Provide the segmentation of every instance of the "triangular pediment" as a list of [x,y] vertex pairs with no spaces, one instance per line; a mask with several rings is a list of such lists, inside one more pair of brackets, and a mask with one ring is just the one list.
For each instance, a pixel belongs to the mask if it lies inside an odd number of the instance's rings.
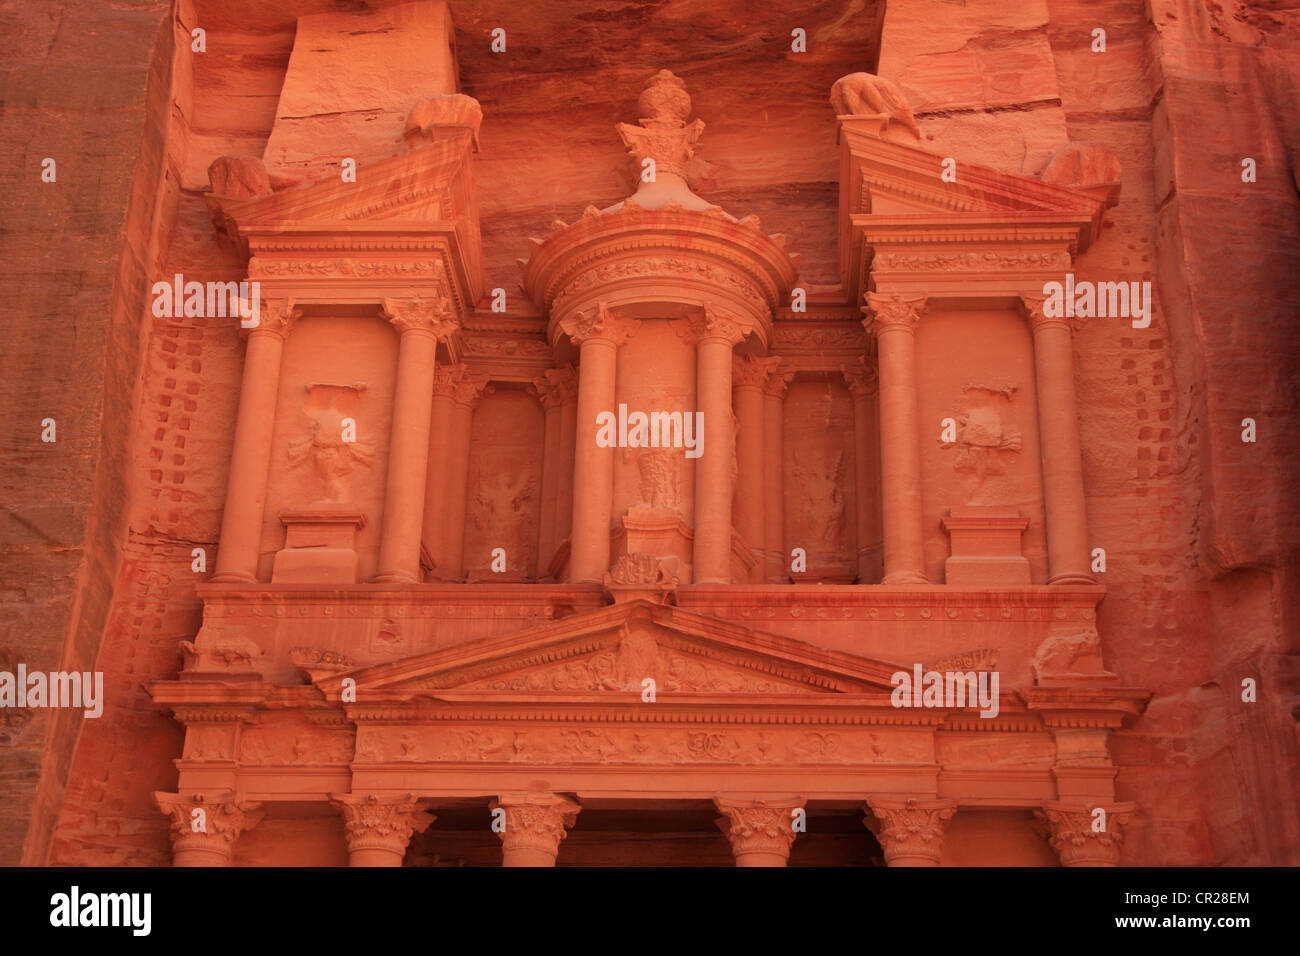
[[463,137],[451,137],[393,157],[356,168],[355,181],[345,181],[338,175],[255,197],[240,198],[211,195],[209,199],[245,234],[274,226],[320,224],[340,225],[346,228],[346,223],[405,222],[429,224],[450,221],[462,214],[455,197],[457,178],[468,170],[470,144],[468,130]]
[[[841,133],[848,157],[847,178],[840,186],[847,192],[849,214],[983,216],[1009,213],[1090,222],[1114,199],[1115,184],[1092,187],[1061,186],[1030,176],[1012,174],[881,136],[853,127],[853,117],[844,117]],[[945,162],[950,163],[952,181],[945,181]]]
[[345,677],[355,681],[358,698],[402,697],[447,691],[486,696],[513,695],[641,693],[650,678],[657,694],[758,695],[869,693],[890,689],[889,677],[899,667],[828,650],[674,607],[638,600],[503,636],[485,639],[399,661],[332,674],[315,682],[330,695]]

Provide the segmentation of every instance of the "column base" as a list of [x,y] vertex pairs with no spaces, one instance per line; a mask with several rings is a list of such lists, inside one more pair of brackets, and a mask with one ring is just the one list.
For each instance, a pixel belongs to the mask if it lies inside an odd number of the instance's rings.
[[917,571],[899,571],[886,574],[881,584],[890,585],[915,584],[929,585],[929,578]]
[[250,584],[257,584],[258,580],[255,576],[231,571],[219,571],[209,579],[209,583],[227,583]]
[[1097,585],[1098,583],[1095,578],[1088,574],[1076,572],[1065,572],[1049,577],[1047,584],[1051,585]]
[[384,570],[375,575],[371,580],[371,583],[378,584],[420,584],[421,582],[417,576],[408,572],[393,570]]

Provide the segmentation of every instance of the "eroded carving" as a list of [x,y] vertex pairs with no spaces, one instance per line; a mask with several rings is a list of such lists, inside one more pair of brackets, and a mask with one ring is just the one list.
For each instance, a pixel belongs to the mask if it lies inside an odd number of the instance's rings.
[[[339,502],[343,489],[343,479],[360,467],[371,468],[376,458],[376,441],[355,433],[361,394],[367,387],[364,383],[351,384],[310,383],[306,387],[308,397],[302,414],[307,421],[307,437],[291,442],[287,450],[291,468],[310,464],[311,501]],[[351,419],[351,428],[345,432],[345,419]]]

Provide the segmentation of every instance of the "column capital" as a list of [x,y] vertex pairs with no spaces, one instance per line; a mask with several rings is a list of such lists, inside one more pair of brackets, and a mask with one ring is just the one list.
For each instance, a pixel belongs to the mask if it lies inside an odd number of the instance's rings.
[[796,374],[794,368],[778,357],[778,363],[772,368],[764,385],[764,394],[776,398],[783,398],[790,383]]
[[269,332],[277,335],[282,339],[287,339],[293,327],[303,313],[292,298],[272,298],[259,301],[255,324],[244,328],[241,322],[240,335],[246,339],[255,332]]
[[450,298],[440,297],[436,298],[386,298],[381,301],[381,316],[395,326],[400,333],[411,331],[427,331],[440,340],[445,340],[459,330]]
[[782,360],[778,357],[733,356],[732,377],[733,387],[763,388]]
[[[1064,866],[1117,866],[1123,839],[1123,827],[1130,822],[1137,808],[1134,802],[1085,804],[1050,802],[1033,811],[1040,827],[1049,837],[1049,841]],[[1097,810],[1104,811],[1099,816]]]
[[331,804],[342,811],[344,819],[344,829],[350,852],[362,850],[384,850],[403,857],[412,834],[425,830],[437,818],[424,810],[430,801],[416,798],[412,793],[390,796],[381,796],[373,793],[363,794],[332,794]]
[[896,865],[904,861],[915,864],[937,866],[941,856],[944,825],[956,813],[957,805],[954,800],[904,798],[900,799],[868,798],[867,805],[871,812],[880,822],[878,837],[888,865]]
[[581,809],[578,803],[561,795],[550,793],[516,793],[500,795],[490,806],[492,810],[505,809],[505,826],[499,833],[504,851],[529,850],[547,854],[553,858],[557,855],[560,844],[567,835],[567,829],[573,826]]
[[861,310],[867,317],[862,324],[867,332],[878,336],[884,332],[893,329],[902,329],[912,333],[921,316],[928,308],[928,297],[906,299],[899,293],[888,294],[872,292],[866,292],[868,305]]
[[602,301],[594,308],[577,313],[573,316],[560,322],[560,327],[579,347],[588,341],[595,340],[608,341],[616,347],[620,346],[633,336],[639,328],[639,320],[629,318],[618,312],[608,308]]
[[486,373],[472,372],[465,364],[438,367],[434,372],[433,394],[450,398],[460,404],[473,408],[485,394],[490,394],[492,390],[488,383],[490,378]]
[[1042,329],[1054,327],[1064,328],[1073,333],[1080,328],[1082,321],[1079,317],[1049,316],[1045,314],[1046,296],[1040,293],[1021,293],[1020,300],[1023,310],[1030,324],[1032,331],[1036,333]]
[[793,825],[794,810],[803,808],[807,799],[803,797],[774,800],[750,800],[715,797],[714,804],[721,815],[716,822],[731,844],[734,855],[738,858],[746,854],[771,854],[787,859],[796,834]]
[[867,362],[865,357],[859,357],[854,364],[841,366],[840,370],[850,391],[854,398],[875,396],[878,392],[879,380],[877,367],[873,364]]
[[686,343],[697,345],[709,341],[725,341],[728,345],[733,346],[741,342],[752,329],[752,324],[733,314],[721,310],[711,305],[705,305],[690,314],[681,321],[673,323],[675,331]]
[[536,390],[543,407],[549,409],[577,399],[578,388],[578,376],[576,370],[571,364],[560,368],[548,369],[531,383]]
[[233,851],[234,843],[242,832],[255,826],[265,816],[260,803],[238,800],[230,790],[186,795],[157,791],[153,795],[154,802],[161,812],[169,817],[173,851],[196,850],[212,852],[229,859]]

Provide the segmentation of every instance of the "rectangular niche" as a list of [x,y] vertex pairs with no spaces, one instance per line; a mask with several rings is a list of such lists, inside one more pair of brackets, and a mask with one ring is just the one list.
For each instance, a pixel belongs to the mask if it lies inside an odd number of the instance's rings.
[[807,557],[807,572],[789,574],[793,582],[852,584],[857,576],[854,410],[852,396],[838,375],[802,375],[790,384],[784,404],[784,553],[788,561],[793,548],[803,548]]
[[[543,446],[545,434],[545,413],[538,399],[519,386],[497,383],[487,391],[475,411],[471,431],[463,559],[468,581],[502,583],[531,581],[537,577],[537,552]],[[504,571],[493,570],[495,549],[504,549]]]
[[[397,334],[390,324],[373,315],[307,315],[294,325],[283,352],[266,499],[259,579],[270,580],[274,555],[286,546],[286,527],[279,516],[283,513],[338,511],[364,516],[356,531],[357,581],[368,581],[377,571],[379,537],[382,524],[398,347]],[[231,494],[249,492],[245,489],[230,489]]]

